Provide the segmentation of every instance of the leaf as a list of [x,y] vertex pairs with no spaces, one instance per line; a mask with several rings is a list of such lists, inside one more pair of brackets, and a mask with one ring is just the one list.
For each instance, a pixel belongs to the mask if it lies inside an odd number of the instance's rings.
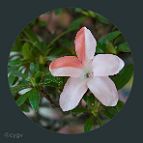
[[94,123],[94,118],[92,117],[90,117],[85,121],[84,126],[84,131],[86,132],[91,131],[92,127],[93,129]]
[[34,76],[35,78],[36,83],[39,83],[40,82],[43,75],[43,72],[39,71],[37,71]]
[[77,107],[71,111],[73,112],[71,113],[78,114],[86,112],[86,108],[81,107]]
[[122,101],[118,101],[117,105],[116,106],[117,111],[118,109],[118,112],[123,108],[124,104]]
[[131,52],[131,51],[127,42],[125,42],[121,44],[117,47],[117,51],[120,52]]
[[112,32],[108,34],[100,39],[99,38],[99,43],[104,44],[102,43],[106,43],[108,41],[112,42],[114,40],[119,36],[121,35],[121,32],[119,31],[116,31]]
[[26,88],[29,88],[29,82],[25,82],[27,83],[21,83],[16,86],[12,87],[11,86],[11,91],[13,95],[17,94],[20,90],[22,90]]
[[20,59],[16,59],[14,60],[9,60],[8,65],[9,66],[17,66],[17,67],[21,65],[22,63]]
[[116,54],[116,49],[112,43],[111,42],[107,42],[106,45],[106,51],[107,53]]
[[59,9],[55,9],[54,11],[56,15],[58,15],[62,14],[63,10],[62,8],[57,8]]
[[31,58],[32,57],[30,47],[32,46],[28,43],[24,43],[23,47],[22,48],[22,53],[25,60],[26,58],[26,60]]
[[64,84],[64,79],[60,77],[55,77],[53,76],[49,73],[47,73],[45,77],[44,85],[52,87],[62,87]]
[[30,41],[34,44],[39,43],[39,40],[36,34],[31,30],[32,28],[28,26],[23,30],[23,31],[26,37],[30,40],[32,40]]
[[119,35],[120,37],[121,32],[117,31],[113,32],[112,32],[103,37],[98,40],[97,48],[97,52],[100,53],[111,53],[116,54],[116,48],[114,46],[113,41],[117,38],[118,38]]
[[8,80],[11,87],[13,85],[17,82],[18,78],[18,77],[12,74],[10,74],[8,78]]
[[31,105],[31,106],[34,110],[38,110],[40,102],[40,97],[39,92],[35,89],[34,88],[26,94],[28,94],[29,101]]
[[92,95],[87,96],[89,95],[83,97],[83,98],[85,101],[88,107],[89,106],[90,108],[91,105],[96,103],[95,97]]
[[110,23],[108,19],[98,13],[95,13],[97,20],[101,22],[101,23],[108,24]]
[[39,65],[38,64],[30,63],[30,66],[29,67],[32,74],[33,74],[39,70]]
[[21,111],[25,112],[29,112],[29,110],[28,105],[24,104],[21,106],[20,107]]
[[104,115],[110,119],[111,119],[117,114],[117,110],[112,107],[110,108],[105,109]]
[[[39,52],[42,53],[43,53],[42,49],[41,48],[42,44],[43,44],[39,39],[38,35],[31,30],[33,29],[29,26],[27,26],[23,31],[28,41],[28,43],[29,41],[31,45],[32,43],[32,46],[36,47],[36,50],[37,48]],[[35,52],[35,49],[34,50]]]
[[118,101],[117,105],[114,107],[105,107],[104,110],[104,115],[110,119],[111,119],[123,108],[124,104],[122,101]]
[[75,30],[79,28],[82,24],[85,19],[86,18],[82,17],[80,18],[79,18],[75,20],[70,24],[69,29],[71,30]]
[[21,106],[23,103],[24,105],[24,103],[27,99],[28,98],[28,94],[27,93],[23,95],[20,95],[20,96],[17,100],[16,102],[17,106]]
[[130,64],[126,66],[120,71],[120,73],[112,77],[111,78],[115,84],[117,89],[119,90],[120,89],[124,87],[128,82],[131,78],[133,74],[134,70],[133,64]]

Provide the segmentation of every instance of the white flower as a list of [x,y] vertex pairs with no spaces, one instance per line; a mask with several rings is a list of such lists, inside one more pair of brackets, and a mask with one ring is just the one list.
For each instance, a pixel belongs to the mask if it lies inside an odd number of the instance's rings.
[[82,27],[77,33],[75,40],[75,49],[77,56],[66,56],[59,58],[55,60],[50,64],[49,69],[53,76],[70,76],[70,77],[64,87],[63,91],[60,96],[60,105],[63,111],[66,111],[71,110],[77,106],[85,93],[87,92],[88,88],[101,103],[106,106],[114,106],[117,104],[118,100],[118,93],[115,85],[111,79],[108,76],[117,74],[124,67],[124,63],[122,59],[115,55],[109,54],[99,54],[95,56],[94,56],[96,49],[97,42],[91,32],[86,27]]

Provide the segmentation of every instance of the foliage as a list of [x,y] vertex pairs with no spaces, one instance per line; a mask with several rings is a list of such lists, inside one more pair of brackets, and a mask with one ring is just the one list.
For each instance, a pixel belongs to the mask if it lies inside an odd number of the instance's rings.
[[[31,23],[26,26],[18,36],[15,41],[13,45],[12,49],[10,53],[8,65],[8,77],[10,89],[12,93],[17,104],[23,112],[29,112],[30,107],[37,112],[42,103],[41,100],[45,97],[51,105],[58,108],[58,99],[61,92],[67,79],[63,77],[53,77],[50,73],[48,67],[50,62],[54,59],[61,56],[66,55],[75,55],[74,48],[74,44],[73,40],[77,31],[78,31],[80,27],[85,26],[89,27],[93,32],[98,42],[97,49],[97,54],[104,53],[111,53],[117,55],[126,61],[126,65],[124,69],[117,75],[111,77],[115,84],[118,89],[121,89],[129,82],[133,75],[133,65],[131,60],[130,62],[131,51],[128,45],[120,31],[105,18],[99,14],[86,10],[77,8],[75,9],[60,9],[50,13],[45,14],[47,17],[47,19],[39,17]],[[75,109],[64,114],[69,114],[77,117],[85,115],[86,119],[84,121],[84,130],[89,131],[95,127],[101,126],[105,122],[114,117],[116,113],[120,111],[124,103],[120,101],[117,106],[113,107],[106,107],[100,104],[90,92],[87,92],[83,100],[85,102],[85,106],[82,106],[82,103]],[[56,20],[51,21],[47,20],[54,14]],[[25,89],[29,89],[30,88],[31,90],[25,93],[19,94]],[[63,16],[67,15],[66,21],[63,22]],[[102,34],[100,33],[102,30]]]

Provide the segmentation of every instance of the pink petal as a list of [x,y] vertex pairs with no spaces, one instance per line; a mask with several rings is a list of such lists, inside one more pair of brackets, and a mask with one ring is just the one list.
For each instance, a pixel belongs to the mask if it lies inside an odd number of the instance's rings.
[[71,110],[76,107],[79,103],[81,99],[86,92],[88,88],[87,89],[87,85],[86,82],[88,81],[78,78],[69,78],[63,90],[63,91],[60,96],[60,105],[63,111],[66,111]]
[[112,80],[108,77],[94,77],[93,79],[89,79],[88,83],[87,84],[87,85],[90,90],[94,95],[103,105],[108,106],[115,106],[117,104],[118,100],[118,93],[115,85]]
[[55,60],[52,62],[51,63],[49,67],[49,69],[52,74],[52,75],[57,76],[64,76],[79,77],[82,73],[82,66],[80,62],[77,57],[73,56],[65,56],[60,58],[59,58]]
[[76,53],[78,57],[82,62],[84,65],[84,63],[89,61],[94,58],[95,50],[96,50],[96,46],[97,44],[95,39],[90,30],[85,27],[82,28],[77,32],[75,40],[75,47]]
[[124,66],[124,61],[117,56],[116,55],[108,54],[98,54],[98,56],[97,54],[93,60],[92,65],[94,76],[104,76],[113,75],[119,73],[120,71]]

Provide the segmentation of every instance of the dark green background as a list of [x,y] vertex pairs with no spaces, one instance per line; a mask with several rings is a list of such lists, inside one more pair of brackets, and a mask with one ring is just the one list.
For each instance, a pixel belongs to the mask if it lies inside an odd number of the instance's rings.
[[[117,1],[113,0],[90,0],[86,1],[80,0],[53,0],[50,2],[42,0],[26,0],[22,1],[16,0],[11,1],[7,0],[2,0],[0,6],[0,15],[1,19],[0,26],[0,80],[0,121],[0,142],[4,143],[11,142],[19,142],[26,143],[33,142],[37,143],[41,142],[44,143],[49,142],[56,143],[60,142],[65,143],[74,143],[103,143],[108,142],[112,143],[128,142],[132,143],[137,142],[141,142],[142,138],[142,130],[143,124],[142,107],[143,95],[142,97],[143,81],[142,75],[143,71],[143,64],[142,60],[143,56],[142,35],[142,27],[143,23],[142,16],[142,7],[141,0],[132,1],[128,0],[124,1],[124,0]],[[95,131],[89,133],[78,135],[62,135],[58,134],[45,130],[41,128],[31,121],[25,117],[17,107],[12,97],[8,86],[7,73],[7,67],[9,52],[12,44],[18,34],[25,25],[34,18],[46,11],[54,9],[60,7],[80,7],[90,9],[99,13],[108,18],[113,24],[117,25],[129,43],[131,49],[133,53],[133,57],[135,62],[135,79],[131,95],[127,103],[122,111],[110,122],[105,126]],[[2,135],[6,132],[22,133],[24,137],[18,140],[14,139],[6,138]]]

